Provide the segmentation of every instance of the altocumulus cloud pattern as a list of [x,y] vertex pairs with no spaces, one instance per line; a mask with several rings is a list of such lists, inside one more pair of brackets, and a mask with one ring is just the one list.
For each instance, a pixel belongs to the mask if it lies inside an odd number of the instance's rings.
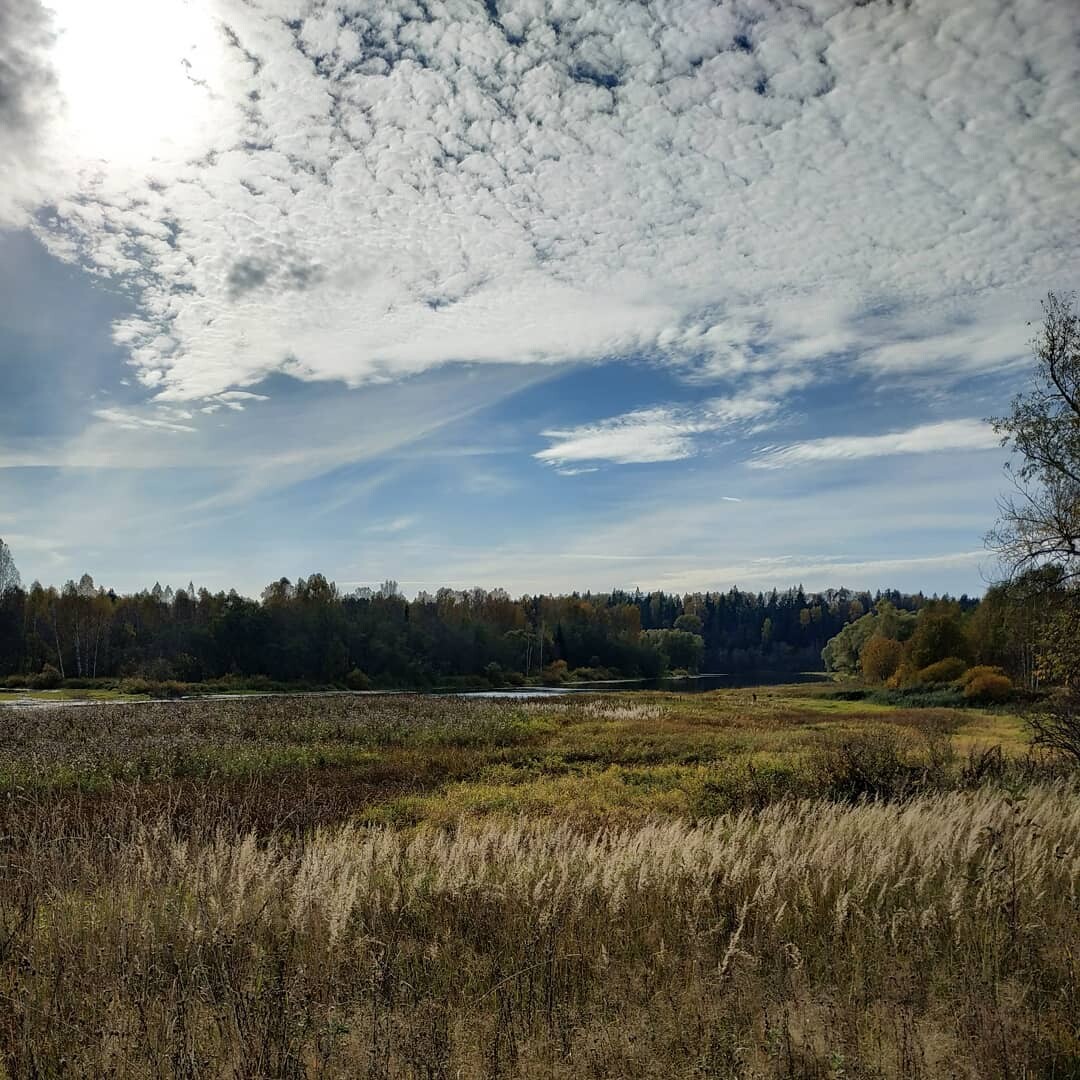
[[388,381],[454,361],[533,363],[643,356],[704,381],[719,380],[768,403],[814,380],[825,358],[854,358],[870,374],[914,373],[949,360],[953,373],[993,369],[1016,358],[1021,307],[1078,247],[1074,180],[1080,177],[1077,12],[1072,0],[928,0],[888,3],[667,0],[663,2],[297,2],[293,0],[196,0],[174,5],[57,3],[55,17],[33,0],[11,0],[0,15],[4,183],[0,223],[33,227],[52,252],[126,285],[139,312],[114,326],[141,382],[159,402],[242,408],[242,392],[275,371],[310,380]]

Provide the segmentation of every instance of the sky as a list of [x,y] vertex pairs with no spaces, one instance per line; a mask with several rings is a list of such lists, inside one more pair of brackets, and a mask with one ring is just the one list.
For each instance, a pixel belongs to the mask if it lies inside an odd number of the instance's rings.
[[406,591],[478,585],[524,591],[837,587],[980,593],[996,571],[982,538],[995,520],[1006,455],[989,425],[1031,373],[1030,341],[1046,292],[1076,289],[1080,220],[1080,12],[1074,0],[652,0],[154,0],[5,0],[0,6],[0,531],[26,580],[60,583],[84,572],[119,590],[189,582],[256,595],[269,580],[322,572],[346,589],[396,578]]

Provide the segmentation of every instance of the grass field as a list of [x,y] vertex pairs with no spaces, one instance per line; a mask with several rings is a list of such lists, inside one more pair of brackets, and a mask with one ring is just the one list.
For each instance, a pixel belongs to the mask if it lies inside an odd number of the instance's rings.
[[149,695],[135,694],[127,694],[115,689],[70,689],[38,690],[18,688],[0,688],[0,706],[13,703],[20,704],[24,702],[46,704],[68,701],[88,702],[101,701],[132,701],[143,700]]
[[1028,753],[1021,719],[1005,711],[906,709],[833,697],[830,688],[801,686],[693,695],[632,693],[523,701],[420,697],[280,697],[0,710],[0,1061],[7,1076],[226,1077],[1077,1077],[1080,1069],[1080,793],[1061,764]]

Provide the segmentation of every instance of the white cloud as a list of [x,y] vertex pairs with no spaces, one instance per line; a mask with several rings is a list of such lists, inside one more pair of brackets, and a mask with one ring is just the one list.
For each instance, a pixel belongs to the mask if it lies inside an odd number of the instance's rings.
[[0,188],[0,225],[26,222],[26,205],[38,201],[46,194],[42,173],[44,166],[38,136],[40,129],[50,121],[51,110],[55,105],[55,81],[48,54],[55,43],[47,12],[37,0],[6,0],[0,7],[0,172],[5,178]]
[[94,416],[108,424],[129,430],[137,430],[141,428],[158,429],[163,431],[194,433],[198,429],[184,421],[190,419],[192,414],[185,410],[160,410],[152,415],[143,415],[135,411],[117,408],[94,409]]
[[907,430],[868,436],[833,436],[765,449],[747,463],[754,468],[773,469],[818,462],[843,461],[899,455],[983,450],[1000,447],[1000,439],[984,421],[973,419],[960,419],[916,426]]
[[405,532],[412,528],[420,519],[415,515],[404,515],[391,519],[375,523],[367,527],[365,531],[369,533],[382,534],[397,534]]
[[533,455],[539,460],[559,467],[575,462],[607,461],[617,464],[651,463],[677,460],[691,456],[695,451],[693,435],[703,430],[701,422],[670,409],[656,408],[631,413],[594,424],[566,430],[548,430],[541,434],[556,441],[552,446]]
[[759,430],[771,422],[770,417],[778,407],[778,402],[752,393],[715,399],[693,408],[659,407],[641,410],[574,428],[545,430],[540,434],[554,441],[553,445],[534,454],[536,459],[556,467],[561,474],[570,475],[595,470],[566,467],[578,462],[606,462],[614,464],[654,463],[679,460],[696,455],[700,449],[696,436],[719,431],[750,421],[757,421],[751,430]]
[[[1068,285],[1080,231],[1074,191],[1080,176],[1080,58],[1073,0],[929,0],[907,5],[820,0],[788,5],[692,0],[629,6],[619,0],[566,0],[557,13],[529,0],[499,0],[495,19],[484,4],[431,0],[418,20],[407,1],[161,0],[150,8],[137,0],[53,0],[62,32],[51,52],[66,105],[50,91],[41,5],[22,0],[13,9],[41,88],[29,119],[39,138],[19,140],[0,213],[8,223],[25,224],[33,207],[51,206],[38,228],[53,251],[134,288],[142,313],[115,328],[145,388],[164,400],[213,399],[275,372],[354,385],[400,378],[450,361],[538,363],[645,353],[712,377],[742,381],[777,371],[804,386],[824,354],[866,355],[866,370],[884,374],[936,367],[941,377],[1008,364],[1020,349],[1015,320],[1045,288]],[[694,432],[656,419],[654,452],[684,457]]]

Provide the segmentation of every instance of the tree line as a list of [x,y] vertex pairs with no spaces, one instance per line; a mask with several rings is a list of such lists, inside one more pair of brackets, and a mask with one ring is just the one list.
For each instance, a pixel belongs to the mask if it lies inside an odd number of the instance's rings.
[[[60,587],[21,586],[10,550],[0,542],[0,677],[41,676],[70,680],[134,678],[188,682],[261,677],[277,682],[354,686],[426,686],[471,679],[499,683],[543,679],[658,676],[669,671],[794,671],[819,667],[822,647],[844,627],[884,601],[914,613],[930,601],[924,596],[837,590],[807,594],[802,588],[756,593],[737,590],[683,594],[635,591],[512,597],[503,589],[440,590],[407,599],[393,581],[345,593],[319,572],[293,581],[283,577],[267,586],[258,599],[195,587],[155,587],[124,595],[98,585],[88,573]],[[965,611],[977,603],[965,597],[955,602]]]

